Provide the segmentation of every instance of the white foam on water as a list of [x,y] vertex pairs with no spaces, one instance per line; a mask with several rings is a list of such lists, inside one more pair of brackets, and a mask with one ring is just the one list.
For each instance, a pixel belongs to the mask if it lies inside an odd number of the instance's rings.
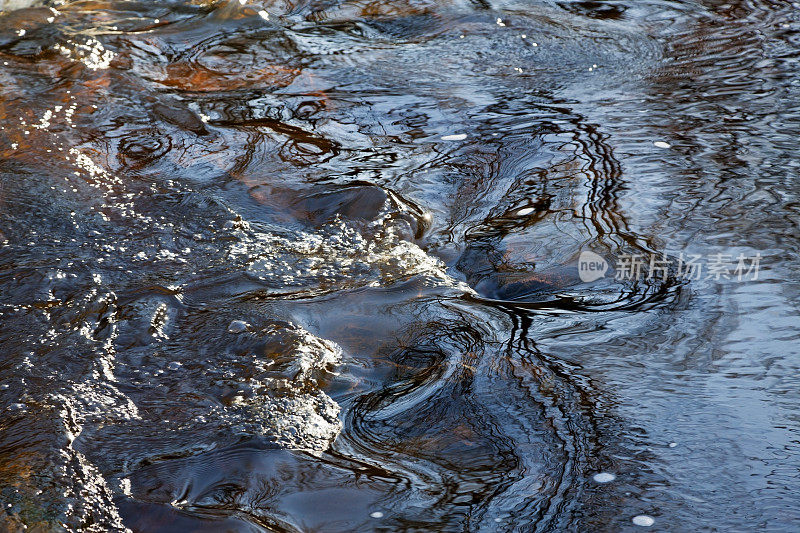
[[661,148],[666,149],[671,147],[672,146],[668,143],[663,141],[657,141],[653,142],[653,145],[659,148]]
[[441,140],[448,141],[459,141],[463,140],[467,138],[467,134],[452,134],[450,135],[446,135],[441,137]]
[[98,40],[93,38],[89,38],[83,43],[70,40],[67,41],[67,46],[60,44],[56,44],[54,48],[72,60],[81,62],[92,70],[99,70],[108,69],[111,62],[116,56],[112,51],[106,50]]
[[[207,370],[204,377],[209,383],[238,381],[243,379],[253,394],[236,396],[229,406],[218,406],[203,414],[204,419],[213,420],[218,429],[241,435],[269,435],[282,447],[318,454],[324,452],[338,435],[342,427],[339,417],[340,406],[317,386],[318,380],[332,378],[334,369],[342,362],[342,350],[336,343],[313,335],[301,327],[291,324],[272,326],[258,333],[259,338],[273,339],[279,346],[278,352],[268,356],[249,354],[229,360],[216,360]],[[252,374],[246,378],[237,377],[242,368],[252,369]]]
[[391,217],[389,213],[372,223],[362,233],[338,218],[316,232],[295,232],[284,235],[263,231],[242,230],[239,241],[229,249],[229,260],[245,264],[249,275],[271,286],[279,286],[283,290],[296,290],[301,288],[306,292],[342,290],[370,286],[377,282],[384,286],[416,276],[424,277],[432,285],[453,288],[471,294],[475,293],[468,285],[451,277],[442,261],[428,254],[417,245],[401,238],[397,228],[391,225]]
[[120,480],[120,488],[122,491],[126,496],[131,496],[131,483],[130,479],[126,478],[124,478]]

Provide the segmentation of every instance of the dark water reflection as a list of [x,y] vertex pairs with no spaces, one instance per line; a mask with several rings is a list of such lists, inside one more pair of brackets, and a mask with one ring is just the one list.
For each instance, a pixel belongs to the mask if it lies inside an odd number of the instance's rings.
[[[765,0],[281,2],[123,1],[35,2],[0,0],[0,404],[0,529],[117,531],[474,531],[637,530],[633,516],[650,515],[657,530],[794,530],[800,518],[798,284],[798,174],[800,4]],[[575,261],[584,249],[612,258],[627,254],[761,254],[759,281],[684,280],[673,270],[653,279],[580,281]],[[617,476],[610,484],[592,479],[600,471]]]

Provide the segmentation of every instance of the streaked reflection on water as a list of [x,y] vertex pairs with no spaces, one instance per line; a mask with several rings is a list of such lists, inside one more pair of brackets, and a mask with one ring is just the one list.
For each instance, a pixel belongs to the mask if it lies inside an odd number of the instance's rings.
[[[800,4],[766,0],[278,2],[122,1],[36,2],[0,1],[0,408],[0,526],[5,529],[132,531],[360,531],[628,530],[652,520],[658,530],[790,529],[800,518],[798,284],[798,177]],[[627,254],[761,254],[759,281],[657,279],[580,281],[575,261],[584,249],[612,258]]]

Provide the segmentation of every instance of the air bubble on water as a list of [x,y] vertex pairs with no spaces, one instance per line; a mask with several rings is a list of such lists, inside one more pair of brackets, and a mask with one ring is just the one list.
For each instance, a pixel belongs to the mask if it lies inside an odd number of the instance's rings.
[[672,146],[668,143],[663,141],[657,141],[653,142],[653,143],[655,147],[662,148],[667,149],[665,148],[669,148]]
[[675,442],[671,442],[668,444],[669,448],[675,448],[677,445],[677,443]]
[[632,518],[632,523],[638,526],[648,527],[654,525],[654,519],[647,515],[638,515]]
[[241,333],[247,331],[250,326],[247,322],[240,320],[235,320],[230,323],[228,328],[228,332],[235,334]]
[[598,483],[608,483],[613,481],[617,478],[614,474],[606,472],[601,472],[593,475],[593,480]]
[[463,140],[467,138],[467,134],[452,134],[450,135],[446,135],[441,137],[441,140],[448,141],[458,141]]
[[384,515],[385,514],[379,511],[375,511],[375,512],[370,513],[370,517],[375,518],[382,518]]

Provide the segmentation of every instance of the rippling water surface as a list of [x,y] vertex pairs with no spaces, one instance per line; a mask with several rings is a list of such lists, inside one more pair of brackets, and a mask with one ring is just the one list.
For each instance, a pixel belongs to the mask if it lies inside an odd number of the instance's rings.
[[[800,217],[800,4],[782,0],[544,0],[52,1],[1,0],[0,21],[0,529],[47,531],[628,531],[647,527],[675,531],[796,530],[800,515],[800,294],[798,244]],[[684,279],[674,269],[652,278],[580,280],[577,257],[588,249],[611,261],[627,254],[762,256],[758,280]]]

